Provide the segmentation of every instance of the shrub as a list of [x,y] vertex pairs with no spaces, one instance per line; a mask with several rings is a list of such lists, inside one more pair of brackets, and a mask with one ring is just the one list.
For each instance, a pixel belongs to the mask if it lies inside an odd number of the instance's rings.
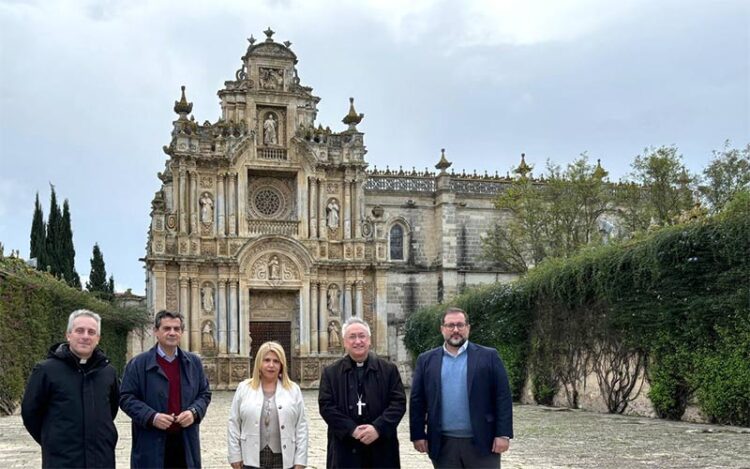
[[[577,403],[577,385],[587,373],[595,370],[608,410],[621,413],[640,391],[638,380],[644,370],[651,383],[649,396],[661,418],[680,419],[688,402],[694,395],[706,414],[716,422],[750,425],[750,256],[750,193],[742,192],[715,217],[664,228],[621,244],[612,244],[584,250],[569,258],[547,259],[511,285],[494,285],[470,289],[449,302],[470,312],[472,341],[497,348],[507,367],[515,397],[519,395],[528,372],[532,374],[532,391],[537,402],[550,403],[559,388],[564,389],[572,407]],[[414,354],[442,343],[437,327],[437,316],[443,307],[439,305],[415,312],[407,319],[406,346]]]
[[22,260],[10,258],[0,258],[0,355],[2,359],[0,363],[0,415],[13,412],[22,394],[28,376],[35,363],[46,357],[48,349],[53,343],[65,340],[65,331],[68,316],[73,310],[83,308],[96,312],[102,317],[102,336],[100,346],[110,358],[111,362],[120,373],[125,366],[127,332],[146,323],[146,313],[140,310],[117,308],[108,303],[99,300],[86,292],[71,288],[48,274],[28,268]]

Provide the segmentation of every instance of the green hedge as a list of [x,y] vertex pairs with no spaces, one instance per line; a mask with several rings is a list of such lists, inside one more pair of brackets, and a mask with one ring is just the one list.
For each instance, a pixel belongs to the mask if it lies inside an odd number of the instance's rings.
[[[565,390],[570,405],[577,406],[576,380],[595,370],[609,395],[608,408],[613,412],[623,412],[640,388],[626,386],[645,371],[651,385],[649,396],[661,418],[680,419],[690,399],[695,398],[706,415],[714,422],[750,426],[750,215],[750,197],[744,193],[720,216],[658,230],[623,244],[587,249],[570,258],[546,260],[512,285],[497,285],[470,290],[450,302],[467,310],[472,318],[472,341],[497,347],[508,367],[515,396],[519,395],[526,374],[532,374],[532,391],[537,402],[549,403],[560,388]],[[440,343],[436,317],[445,306],[440,305],[413,313],[407,320],[405,344],[414,355]],[[617,374],[606,376],[603,363]]]
[[102,335],[100,346],[108,355],[120,373],[124,367],[128,332],[146,322],[145,312],[133,309],[117,308],[87,293],[69,287],[48,274],[29,269],[22,260],[11,258],[0,258],[0,358],[0,415],[12,412],[21,396],[28,376],[35,363],[45,357],[48,349],[53,343],[65,340],[65,331],[69,314],[76,309],[85,308],[100,314],[102,318]]

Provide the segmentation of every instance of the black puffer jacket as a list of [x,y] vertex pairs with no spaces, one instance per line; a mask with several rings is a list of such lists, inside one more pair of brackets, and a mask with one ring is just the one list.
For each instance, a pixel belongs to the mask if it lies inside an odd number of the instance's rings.
[[118,436],[113,420],[118,410],[119,394],[119,385],[116,373],[105,354],[97,347],[86,365],[80,365],[79,360],[70,350],[67,342],[51,346],[47,359],[37,364],[28,380],[22,404],[22,416],[24,424],[31,435],[42,447],[42,467],[47,468],[115,468],[115,448]]

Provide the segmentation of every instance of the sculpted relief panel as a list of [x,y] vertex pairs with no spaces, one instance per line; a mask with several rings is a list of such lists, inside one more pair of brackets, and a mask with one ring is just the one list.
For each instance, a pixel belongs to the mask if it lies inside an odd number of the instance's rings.
[[264,291],[256,290],[251,290],[249,298],[249,302],[250,316],[252,320],[291,320],[293,315],[296,314],[298,308],[297,301],[297,293],[293,292]]
[[272,252],[259,257],[253,264],[250,270],[250,280],[256,280],[265,281],[271,284],[276,285],[286,282],[290,282],[299,281],[301,277],[299,270],[293,261],[288,257],[282,254]]

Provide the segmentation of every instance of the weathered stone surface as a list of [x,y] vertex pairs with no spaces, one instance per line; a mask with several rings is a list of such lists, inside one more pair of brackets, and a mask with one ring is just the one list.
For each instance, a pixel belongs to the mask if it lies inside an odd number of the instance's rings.
[[[146,256],[147,284],[146,307],[153,313],[166,308],[184,313],[188,332],[180,345],[199,354],[245,360],[251,353],[251,330],[273,330],[273,322],[286,322],[289,333],[270,333],[253,341],[277,340],[289,347],[290,369],[303,386],[314,384],[313,373],[296,374],[314,359],[335,357],[341,353],[327,346],[330,320],[341,323],[353,315],[366,317],[373,330],[373,349],[397,362],[408,382],[411,360],[403,345],[403,323],[416,309],[448,300],[468,286],[512,279],[512,274],[498,269],[482,255],[481,236],[504,215],[494,209],[493,198],[511,182],[507,178],[476,175],[451,175],[444,171],[450,164],[442,153],[439,174],[424,170],[369,171],[363,133],[355,128],[364,115],[355,113],[351,100],[346,129],[338,133],[315,122],[319,98],[299,81],[296,55],[284,44],[270,37],[260,45],[251,45],[242,59],[241,67],[219,92],[222,119],[214,123],[189,117],[191,106],[184,93],[168,146],[164,147],[167,158],[151,208],[152,219]],[[261,297],[266,290],[281,290],[295,297],[286,317],[263,317],[253,306],[253,297]],[[336,284],[340,295],[332,305],[320,296],[320,285]],[[150,345],[148,337],[131,337],[128,353],[134,354]],[[216,388],[231,388],[235,383],[219,372],[211,377]]]

